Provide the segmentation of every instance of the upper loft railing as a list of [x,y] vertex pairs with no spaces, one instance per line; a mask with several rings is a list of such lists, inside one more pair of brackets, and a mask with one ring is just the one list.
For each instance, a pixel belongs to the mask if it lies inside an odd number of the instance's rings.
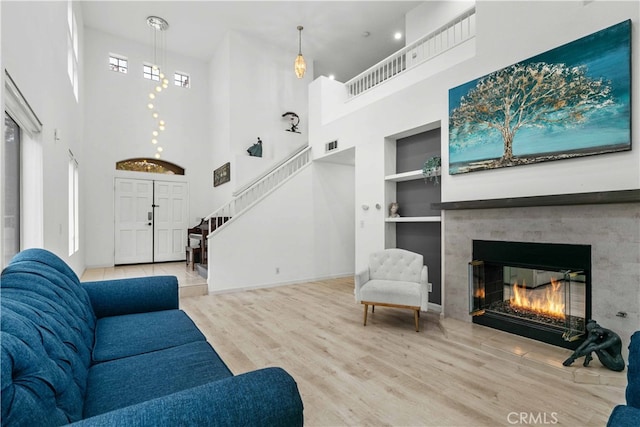
[[475,36],[476,29],[475,16],[475,7],[472,7],[436,30],[426,35],[373,66],[344,84],[348,87],[349,98],[353,98],[402,73],[457,46]]
[[208,233],[209,235],[230,220],[246,210],[288,179],[305,166],[310,163],[311,157],[311,147],[307,146],[295,152],[287,159],[274,165],[268,172],[264,174],[242,191],[238,193],[233,199],[209,215],[205,219],[208,223]]

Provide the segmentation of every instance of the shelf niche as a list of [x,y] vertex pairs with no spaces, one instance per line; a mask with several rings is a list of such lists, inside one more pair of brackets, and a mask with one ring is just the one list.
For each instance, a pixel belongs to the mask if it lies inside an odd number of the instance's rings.
[[398,201],[400,218],[386,218],[386,246],[405,249],[423,255],[425,264],[429,269],[429,281],[434,285],[429,299],[431,303],[441,304],[441,237],[440,210],[432,208],[432,204],[438,205],[441,200],[441,186],[423,177],[422,170],[425,161],[431,157],[440,155],[441,137],[441,130],[438,123],[428,129],[421,129],[412,135],[403,135],[394,140],[389,141],[387,154],[387,167],[385,179],[386,196],[388,203]]

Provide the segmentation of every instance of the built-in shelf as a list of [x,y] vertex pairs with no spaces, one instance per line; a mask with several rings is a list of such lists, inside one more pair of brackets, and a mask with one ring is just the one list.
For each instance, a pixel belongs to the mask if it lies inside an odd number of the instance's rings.
[[423,176],[421,170],[416,170],[386,176],[385,179],[386,181],[399,182],[413,180],[417,179]]
[[403,217],[387,218],[386,217],[385,222],[440,222],[442,217],[438,216],[422,216],[420,217]]
[[[418,170],[411,171],[390,175],[386,176],[385,179],[386,181],[399,182],[414,180],[424,178],[422,171],[422,168]],[[441,172],[439,168],[433,176],[440,176]]]

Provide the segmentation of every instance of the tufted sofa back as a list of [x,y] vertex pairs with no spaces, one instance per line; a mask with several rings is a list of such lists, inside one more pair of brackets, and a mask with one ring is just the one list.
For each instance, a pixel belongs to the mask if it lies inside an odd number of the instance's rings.
[[396,280],[420,283],[421,271],[423,264],[423,256],[406,250],[394,248],[376,252],[371,254],[369,260],[369,273],[370,279],[385,280]]
[[1,367],[1,413],[3,426],[18,425],[40,426],[61,425],[81,419],[93,344],[96,319],[87,294],[73,271],[57,256],[43,249],[28,249],[18,254],[5,269],[0,277]]

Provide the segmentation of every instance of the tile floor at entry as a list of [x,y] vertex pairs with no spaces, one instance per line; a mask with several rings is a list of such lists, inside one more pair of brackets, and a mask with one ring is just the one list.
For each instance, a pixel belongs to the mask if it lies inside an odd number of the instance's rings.
[[179,285],[179,294],[181,298],[188,297],[206,295],[208,291],[206,279],[200,276],[183,262],[167,262],[169,263],[141,264],[111,267],[86,269],[80,281],[94,281],[137,277],[167,275],[172,275],[177,277]]

